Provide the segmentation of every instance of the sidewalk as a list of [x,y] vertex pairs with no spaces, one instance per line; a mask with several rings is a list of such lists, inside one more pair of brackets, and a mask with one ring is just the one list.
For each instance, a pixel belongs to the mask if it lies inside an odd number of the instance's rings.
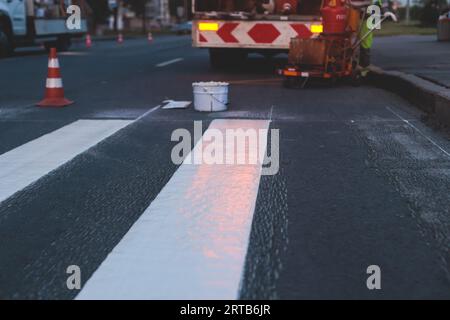
[[375,84],[400,95],[424,111],[439,123],[450,128],[450,42],[438,42],[435,36],[422,36],[406,36],[375,37],[372,53],[372,78]]
[[388,71],[397,71],[412,74],[440,85],[450,88],[450,42],[438,42],[435,36],[424,36],[406,35],[404,36],[380,37],[375,37],[372,53],[372,63],[376,66]]

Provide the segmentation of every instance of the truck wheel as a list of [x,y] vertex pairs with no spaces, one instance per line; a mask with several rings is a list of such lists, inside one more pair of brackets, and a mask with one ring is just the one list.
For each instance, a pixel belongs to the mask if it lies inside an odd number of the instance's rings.
[[13,52],[13,48],[10,40],[4,31],[0,30],[0,58],[10,56]]
[[70,48],[71,44],[71,41],[69,37],[61,37],[57,39],[59,40],[46,42],[44,44],[45,49],[49,52],[51,48],[56,48],[58,52],[62,52],[66,51]]
[[61,36],[63,37],[59,37],[56,43],[56,47],[59,52],[63,52],[69,50],[71,46],[71,41],[70,37],[66,36]]
[[56,41],[49,41],[51,42],[46,42],[44,43],[44,47],[47,52],[49,52],[51,48],[56,48],[57,46],[57,45]]
[[361,85],[362,81],[362,77],[359,71],[354,71],[356,72],[353,72],[350,79],[351,81],[352,86],[359,87]]
[[288,77],[290,76],[283,78],[283,87],[288,89],[292,89],[295,88],[296,84],[297,81],[298,83],[298,80],[292,77]]
[[220,69],[225,67],[226,66],[225,61],[225,56],[223,50],[219,49],[209,49],[209,56],[210,64],[213,69]]
[[212,68],[217,69],[231,68],[238,67],[244,63],[247,57],[247,53],[245,50],[237,49],[220,49],[211,48],[209,51],[210,64]]

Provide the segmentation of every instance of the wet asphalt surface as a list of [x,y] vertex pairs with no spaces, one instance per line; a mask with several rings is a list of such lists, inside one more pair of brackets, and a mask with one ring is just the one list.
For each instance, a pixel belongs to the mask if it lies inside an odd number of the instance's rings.
[[[419,111],[394,94],[366,85],[357,88],[344,84],[329,87],[314,83],[302,90],[284,89],[274,70],[283,60],[268,61],[254,56],[240,70],[214,71],[209,68],[206,51],[190,48],[189,37],[159,37],[151,46],[144,40],[128,40],[121,46],[109,41],[97,42],[90,51],[77,44],[72,51],[59,56],[67,96],[77,103],[65,109],[39,109],[33,105],[42,97],[47,61],[46,54],[38,50],[0,61],[0,154],[79,119],[135,119],[166,99],[191,100],[191,82],[206,80],[230,81],[231,85],[229,112],[202,114],[189,110],[158,110],[133,123],[6,200],[0,204],[0,299],[73,299],[78,292],[66,289],[67,265],[75,264],[81,267],[86,281],[165,185],[178,167],[170,162],[171,132],[179,127],[193,131],[193,120],[203,120],[204,128],[214,118],[272,119],[271,128],[280,130],[280,172],[274,176],[263,176],[260,184],[240,295],[244,299],[328,299],[450,298],[449,252],[450,218],[450,157],[446,154],[450,149],[450,142],[444,135],[424,126]],[[381,290],[368,290],[366,285],[368,265],[378,265],[381,269]],[[181,57],[183,61],[159,69],[155,64]]]

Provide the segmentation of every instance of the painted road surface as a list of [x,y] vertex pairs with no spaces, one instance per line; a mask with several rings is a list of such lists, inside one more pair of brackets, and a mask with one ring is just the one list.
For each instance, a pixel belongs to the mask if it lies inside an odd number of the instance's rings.
[[[447,136],[422,120],[423,114],[406,101],[386,91],[367,85],[355,88],[341,83],[332,88],[310,82],[303,90],[286,90],[273,71],[285,62],[282,57],[271,61],[255,56],[237,70],[215,71],[209,67],[207,52],[191,48],[189,37],[160,36],[150,45],[146,39],[127,40],[120,46],[111,41],[98,42],[88,51],[81,45],[59,57],[67,97],[76,101],[72,106],[59,109],[38,108],[33,105],[42,98],[48,61],[45,52],[26,53],[0,61],[0,68],[9,78],[0,78],[0,190],[0,299],[172,298],[325,299],[450,298],[450,260],[448,249],[450,234],[450,143]],[[176,143],[170,139],[176,130],[183,129],[195,136],[194,121],[201,121],[206,132],[231,127],[279,129],[279,171],[274,175],[263,175],[261,165],[237,166],[175,163],[170,159]],[[192,82],[211,80],[231,82],[229,111],[213,113],[198,113],[191,108],[174,110],[154,108],[166,100],[192,101]],[[379,265],[381,272],[381,290],[368,290],[366,283],[368,266]],[[67,267],[76,265],[81,269],[81,290],[67,288]],[[270,135],[263,148],[272,148]]]
[[130,123],[130,121],[124,120],[79,120],[71,124],[27,143],[4,154],[0,155],[0,202],[17,192],[46,174],[67,162]]
[[[192,163],[191,156],[208,149],[212,139],[202,138],[152,203],[101,265],[77,297],[81,299],[233,299],[239,298],[239,287],[243,270],[261,173],[261,163],[242,165],[201,164],[197,165]],[[208,136],[214,131],[219,131],[225,136],[227,130],[268,130],[269,121],[260,120],[214,120],[203,135]],[[267,136],[263,136],[259,144],[248,144],[243,151],[246,159],[258,157],[260,152],[264,155]],[[224,154],[232,154],[237,156],[238,151],[236,143],[227,139],[225,143]],[[257,148],[261,143],[263,150]]]

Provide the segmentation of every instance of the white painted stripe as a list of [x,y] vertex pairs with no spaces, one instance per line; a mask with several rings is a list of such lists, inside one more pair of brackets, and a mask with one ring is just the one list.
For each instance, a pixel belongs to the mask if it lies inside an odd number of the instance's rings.
[[137,121],[138,121],[150,114],[157,110],[162,106],[160,105],[158,105],[154,107],[144,113],[134,120]]
[[63,86],[62,79],[60,78],[47,78],[46,83],[46,88],[62,88]]
[[172,64],[185,60],[182,58],[177,58],[172,60],[171,60],[160,63],[155,66],[157,67],[162,67]]
[[59,52],[58,55],[73,56],[84,56],[91,55],[87,52],[81,52],[71,51],[67,51],[65,52]]
[[[76,299],[236,299],[238,295],[261,174],[261,165],[190,165],[186,159],[155,199],[104,261],[84,286]],[[203,136],[202,143],[197,143],[193,155],[201,148],[205,149],[209,142],[205,142],[204,137],[218,130],[224,134],[226,129],[268,129],[270,121],[260,120],[214,120]],[[266,150],[267,133],[261,136],[260,144],[265,150],[261,150],[250,144],[244,152],[249,157]]]
[[409,126],[415,130],[426,139],[443,153],[447,156],[449,156],[450,158],[450,153],[448,152],[442,147],[438,144],[432,139],[425,134],[408,120],[403,118],[399,114],[394,111],[389,107],[386,107],[386,109],[390,111],[392,113],[398,118]]
[[66,126],[27,143],[4,154],[0,155],[0,202],[4,200],[40,178],[96,144],[132,122],[125,120],[79,120]]
[[59,68],[60,66],[59,67],[59,63],[58,59],[52,58],[50,60],[49,58],[48,67],[51,68]]

